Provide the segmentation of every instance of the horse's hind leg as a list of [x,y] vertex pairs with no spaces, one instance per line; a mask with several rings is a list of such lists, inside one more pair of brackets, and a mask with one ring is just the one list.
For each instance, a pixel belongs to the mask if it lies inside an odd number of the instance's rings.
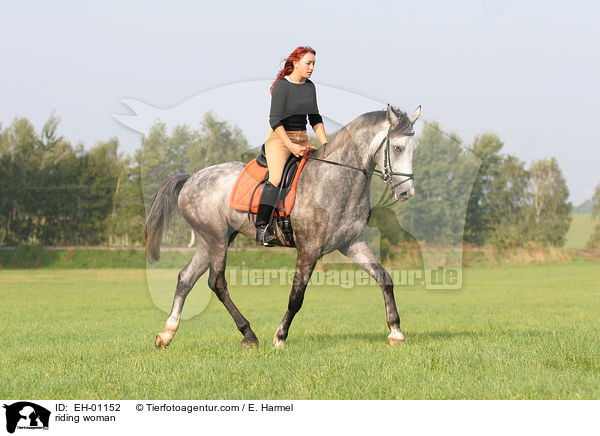
[[155,344],[157,348],[162,349],[169,345],[174,335],[178,328],[185,300],[187,296],[198,279],[208,269],[209,263],[209,258],[204,248],[199,246],[191,260],[184,269],[180,271],[179,275],[171,312],[165,324],[164,330],[155,337]]
[[[211,246],[210,259],[210,273],[208,282],[210,287],[231,315],[238,329],[244,336],[242,343],[243,348],[253,348],[258,346],[258,339],[250,326],[249,322],[240,312],[231,299],[227,287],[227,283],[225,277],[226,257],[228,244],[216,244]],[[230,237],[229,242],[234,239]]]
[[387,325],[390,329],[390,333],[387,338],[390,346],[404,344],[404,336],[399,328],[400,321],[395,302],[393,290],[393,283],[389,274],[382,266],[376,258],[365,240],[362,239],[350,245],[346,250],[339,250],[344,254],[352,259],[358,265],[377,281],[383,292],[386,310]]

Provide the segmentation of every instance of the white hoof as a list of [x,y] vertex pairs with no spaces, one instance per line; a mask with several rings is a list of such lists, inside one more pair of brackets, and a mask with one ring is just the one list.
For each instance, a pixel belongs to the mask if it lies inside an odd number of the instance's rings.
[[172,339],[173,335],[170,333],[162,332],[158,334],[157,335],[155,339],[155,346],[159,349],[163,349],[167,347],[170,343]]
[[276,349],[283,349],[285,346],[285,341],[278,338],[276,336],[273,341],[273,344]]
[[164,330],[156,336],[155,340],[155,344],[157,348],[162,349],[166,348],[170,343],[174,335],[178,328],[179,323],[179,319],[172,316],[170,316],[165,324]]
[[399,329],[392,329],[391,333],[388,335],[387,340],[389,345],[392,346],[403,345],[405,341],[404,335],[402,333]]

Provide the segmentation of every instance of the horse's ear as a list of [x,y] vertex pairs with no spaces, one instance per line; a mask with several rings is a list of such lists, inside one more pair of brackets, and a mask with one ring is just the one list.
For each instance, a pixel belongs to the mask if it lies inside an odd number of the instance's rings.
[[397,115],[396,114],[393,110],[389,103],[388,102],[387,109],[387,119],[389,123],[393,126],[398,123],[399,120]]
[[411,125],[412,123],[413,125],[420,116],[421,112],[421,106],[420,104],[410,118]]

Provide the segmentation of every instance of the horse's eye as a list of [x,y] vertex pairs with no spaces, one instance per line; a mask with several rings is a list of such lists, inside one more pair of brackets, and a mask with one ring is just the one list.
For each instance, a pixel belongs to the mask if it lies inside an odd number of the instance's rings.
[[400,152],[398,153],[403,153],[405,149],[405,147],[403,146],[394,146],[395,151]]

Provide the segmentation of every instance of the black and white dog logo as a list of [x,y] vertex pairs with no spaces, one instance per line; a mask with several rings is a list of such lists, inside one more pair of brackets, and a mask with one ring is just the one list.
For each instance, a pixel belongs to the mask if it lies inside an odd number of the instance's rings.
[[48,429],[50,416],[50,411],[34,403],[22,401],[24,402],[18,402],[11,405],[2,405],[6,410],[6,428],[9,433],[14,433],[16,428],[23,429]]

